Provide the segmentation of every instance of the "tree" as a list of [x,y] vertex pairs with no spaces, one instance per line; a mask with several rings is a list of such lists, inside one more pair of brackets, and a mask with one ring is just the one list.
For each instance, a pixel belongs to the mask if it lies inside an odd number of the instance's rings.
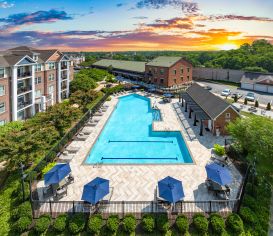
[[247,118],[241,119],[237,119],[234,123],[229,123],[228,128],[230,135],[234,138],[236,146],[243,153],[245,153],[248,161],[253,162],[255,158],[259,164],[257,167],[258,172],[263,175],[267,175],[271,177],[271,181],[273,182],[273,163],[272,159],[273,155],[273,144],[272,140],[273,134],[273,123],[272,119],[264,117],[258,116],[252,116]]
[[77,91],[70,96],[70,103],[73,104],[77,104],[83,109],[85,109],[87,105],[93,101],[93,100],[97,98],[98,94],[97,92],[93,90],[85,91],[79,91],[81,90]]
[[82,73],[79,72],[75,77],[75,79],[71,81],[70,86],[70,92],[73,93],[78,90],[87,91],[91,89],[97,88],[96,87],[97,85],[95,81],[86,74]]

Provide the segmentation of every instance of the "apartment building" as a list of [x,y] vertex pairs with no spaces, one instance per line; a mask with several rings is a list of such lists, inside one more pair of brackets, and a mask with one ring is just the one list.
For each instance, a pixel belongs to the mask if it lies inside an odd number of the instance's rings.
[[159,86],[168,87],[178,87],[192,82],[192,71],[193,67],[192,67],[191,63],[180,57],[159,56],[151,61],[145,65],[146,77],[147,82],[155,84]]
[[56,49],[48,50],[43,50],[22,46],[0,52],[0,126],[10,121],[23,120],[32,117],[36,112],[45,111],[49,105],[50,106],[65,99],[69,96],[69,84],[73,77],[73,65],[69,58]]
[[65,53],[66,56],[68,56],[68,58],[72,61],[74,66],[77,67],[83,62],[85,62],[85,55],[80,53]]

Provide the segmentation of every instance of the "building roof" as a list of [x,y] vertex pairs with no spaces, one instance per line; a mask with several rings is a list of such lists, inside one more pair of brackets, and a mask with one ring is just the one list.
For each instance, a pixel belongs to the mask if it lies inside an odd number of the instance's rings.
[[181,57],[176,57],[164,56],[160,56],[147,63],[148,66],[153,66],[166,67],[170,67],[172,66],[177,62],[183,58]]
[[129,71],[141,73],[144,73],[145,71],[145,66],[146,62],[130,61],[117,60],[101,59],[103,60],[98,61],[93,64],[93,66],[105,67],[106,68],[110,66],[111,66],[115,69],[117,69]]
[[253,84],[257,83],[259,84],[272,85],[273,83],[273,74],[258,73],[252,72],[245,72],[241,79],[241,83],[246,83]]
[[213,94],[209,91],[203,88],[203,87],[196,83],[193,84],[193,85],[186,90],[187,94],[200,106],[211,119],[215,119],[229,107],[231,107],[231,105],[229,104],[224,100],[217,96]]

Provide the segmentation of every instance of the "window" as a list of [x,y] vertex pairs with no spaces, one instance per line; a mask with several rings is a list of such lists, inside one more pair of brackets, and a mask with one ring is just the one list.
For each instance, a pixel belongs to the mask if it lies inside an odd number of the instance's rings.
[[48,62],[49,70],[51,70],[55,69],[55,63],[54,62],[50,62],[49,64]]
[[34,55],[33,58],[34,61],[38,61],[38,55]]
[[157,73],[157,68],[154,68],[154,73]]
[[154,78],[154,82],[157,82],[157,78]]
[[176,80],[175,78],[174,81],[175,85],[177,81]]
[[48,92],[49,94],[53,94],[54,92],[54,86],[52,85],[48,87]]
[[41,71],[41,64],[37,64],[36,66],[35,64],[35,71],[37,72]]
[[188,82],[190,79],[190,77],[188,75],[187,78]]
[[176,75],[176,69],[173,70],[174,75]]
[[2,102],[0,104],[0,114],[5,112],[5,104],[6,103]]
[[3,72],[5,72],[4,68],[1,68],[0,66],[0,78],[3,78],[5,73]]
[[0,126],[2,126],[7,122],[5,120],[0,120]]
[[41,97],[41,90],[36,90],[35,93],[35,98]]
[[163,75],[165,71],[163,70],[165,69],[160,69],[160,74]]
[[162,84],[164,83],[164,79],[162,77],[160,80],[161,85]]
[[6,95],[5,94],[5,86],[4,85],[0,85],[0,96]]
[[184,79],[182,75],[180,78],[183,82]]
[[189,73],[190,72],[190,68],[187,68],[187,72]]
[[229,114],[231,113],[225,113],[225,118],[229,119],[231,115]]
[[48,77],[49,82],[50,81],[53,81],[54,79],[54,74],[50,74]]
[[184,72],[183,67],[181,67],[181,74],[185,73]]
[[35,84],[40,84],[42,82],[42,78],[40,77],[36,77],[35,80]]

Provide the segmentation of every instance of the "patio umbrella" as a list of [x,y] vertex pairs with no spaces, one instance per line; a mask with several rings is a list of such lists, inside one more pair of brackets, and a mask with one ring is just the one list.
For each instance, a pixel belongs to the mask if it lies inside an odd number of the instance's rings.
[[139,89],[141,87],[137,85],[134,86],[132,86],[132,89]]
[[173,95],[169,93],[166,93],[162,95],[167,98],[171,98]]
[[56,184],[57,184],[63,180],[71,171],[70,165],[68,163],[66,164],[58,164],[56,165],[51,169],[44,175],[44,179],[45,185]]
[[149,88],[148,90],[149,92],[153,92],[157,90],[154,88]]
[[180,200],[185,197],[183,189],[182,182],[169,176],[163,179],[158,182],[159,193],[159,197],[163,198],[166,200],[171,203],[174,203]]
[[231,183],[232,182],[232,178],[230,172],[227,168],[221,166],[215,163],[210,164],[206,165],[206,170],[208,179],[209,179],[221,185],[227,185]]
[[87,184],[85,185],[84,186],[82,197],[81,199],[88,202],[92,204],[96,204],[98,202],[105,196],[108,194],[109,194],[109,180],[98,177],[97,177]]

